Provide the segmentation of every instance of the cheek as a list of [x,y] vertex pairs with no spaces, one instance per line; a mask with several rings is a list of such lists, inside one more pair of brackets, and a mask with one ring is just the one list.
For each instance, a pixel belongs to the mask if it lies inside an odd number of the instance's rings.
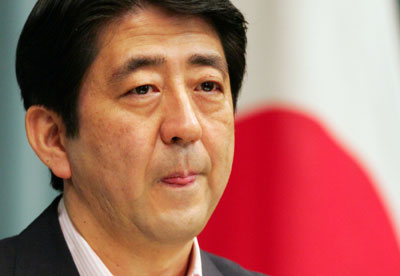
[[79,147],[73,151],[75,155],[74,162],[75,172],[76,170],[81,177],[90,178],[83,180],[96,185],[98,189],[108,189],[114,193],[121,194],[132,199],[139,197],[143,192],[143,183],[146,173],[146,168],[151,152],[151,143],[150,136],[151,129],[142,127],[138,124],[134,123],[132,119],[128,120],[123,116],[114,116],[114,120],[109,116],[104,116],[101,120],[89,120],[82,124],[79,141]]
[[204,122],[205,126],[203,129],[204,142],[211,159],[213,171],[212,176],[212,185],[220,185],[225,187],[231,171],[233,159],[234,145],[234,128],[233,113],[227,112],[218,114],[218,115],[209,119]]

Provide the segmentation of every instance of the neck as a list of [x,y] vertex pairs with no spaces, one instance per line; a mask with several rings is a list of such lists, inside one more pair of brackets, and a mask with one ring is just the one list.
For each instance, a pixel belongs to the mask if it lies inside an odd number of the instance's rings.
[[137,275],[184,276],[189,266],[193,240],[182,242],[176,242],[167,244],[151,241],[138,235],[137,231],[120,231],[115,226],[110,229],[105,229],[104,222],[100,223],[98,218],[94,217],[87,205],[79,199],[77,194],[70,190],[64,189],[64,201],[69,217],[75,228],[86,241],[113,275]]
[[183,248],[169,249],[159,249],[149,250],[149,248],[138,248],[135,250],[127,250],[124,248],[110,245],[108,248],[97,247],[97,252],[100,258],[113,275],[149,275],[172,276],[182,276],[186,275],[190,260],[190,254],[192,246],[193,245],[189,244]]

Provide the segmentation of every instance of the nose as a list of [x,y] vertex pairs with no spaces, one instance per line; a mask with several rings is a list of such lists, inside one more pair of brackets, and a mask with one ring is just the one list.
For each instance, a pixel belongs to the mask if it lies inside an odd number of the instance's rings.
[[202,129],[198,119],[195,107],[189,95],[181,88],[181,92],[175,93],[171,93],[167,100],[163,110],[163,119],[160,131],[161,138],[165,144],[180,144],[184,145],[193,143],[200,139],[202,135]]

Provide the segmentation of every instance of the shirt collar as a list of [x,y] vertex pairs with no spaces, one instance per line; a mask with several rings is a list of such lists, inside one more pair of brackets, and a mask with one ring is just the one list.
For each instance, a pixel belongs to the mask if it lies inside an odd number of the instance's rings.
[[[75,264],[80,275],[97,275],[112,276],[112,274],[86,241],[74,227],[66,209],[63,198],[59,201],[58,210],[58,217],[62,232]],[[202,271],[200,250],[197,238],[194,238],[189,267],[187,274],[187,276],[202,276]]]

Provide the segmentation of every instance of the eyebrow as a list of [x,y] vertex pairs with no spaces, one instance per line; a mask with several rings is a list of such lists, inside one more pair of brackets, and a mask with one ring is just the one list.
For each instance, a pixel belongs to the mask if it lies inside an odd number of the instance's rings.
[[157,66],[161,65],[165,63],[165,58],[164,58],[160,56],[136,56],[138,57],[133,57],[129,59],[118,69],[111,75],[111,82],[115,82],[119,81],[123,79],[128,75],[136,71],[141,68],[146,67]]
[[[142,68],[147,67],[159,66],[166,63],[166,59],[161,56],[137,56],[129,59],[119,68],[111,74],[110,82],[116,82],[120,81],[129,75]],[[224,80],[228,75],[228,67],[226,61],[221,56],[213,54],[193,54],[188,60],[188,64],[196,66],[207,66],[212,67],[216,69],[222,73]]]
[[194,54],[196,55],[192,55],[189,59],[189,64],[194,65],[205,66],[209,66],[214,68],[221,72],[224,78],[225,79],[228,75],[228,66],[225,60],[221,56],[212,54],[204,55],[198,54]]

